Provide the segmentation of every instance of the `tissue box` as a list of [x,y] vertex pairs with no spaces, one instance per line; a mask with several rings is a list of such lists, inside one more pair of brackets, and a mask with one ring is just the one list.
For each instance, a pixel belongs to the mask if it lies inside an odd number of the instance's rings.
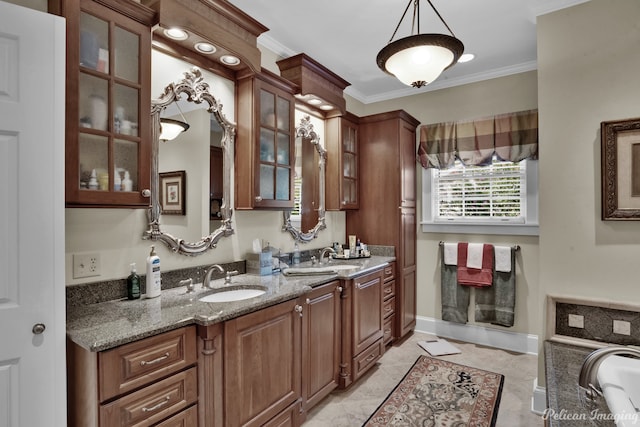
[[247,274],[272,275],[272,254],[269,252],[263,252],[259,253],[251,253],[247,254],[246,266]]

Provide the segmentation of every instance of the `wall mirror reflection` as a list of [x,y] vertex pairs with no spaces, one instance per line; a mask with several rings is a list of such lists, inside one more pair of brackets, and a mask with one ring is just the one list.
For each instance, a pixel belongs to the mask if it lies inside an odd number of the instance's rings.
[[[233,234],[232,213],[230,206],[230,178],[233,159],[233,143],[235,135],[235,125],[227,120],[222,112],[222,107],[210,91],[209,85],[204,81],[200,70],[196,67],[184,73],[184,78],[165,87],[163,94],[158,99],[152,100],[152,134],[153,140],[151,174],[151,205],[149,211],[149,229],[143,234],[145,239],[160,240],[169,246],[177,254],[196,255],[215,247],[221,237]],[[184,215],[161,215],[159,174],[173,171],[184,171],[184,194],[185,204]],[[187,122],[189,128],[169,141],[162,134],[161,118]]]
[[322,145],[318,134],[314,129],[309,115],[302,117],[299,124],[296,128],[294,180],[294,210],[283,212],[284,220],[283,230],[290,232],[294,240],[301,242],[308,242],[317,237],[319,231],[326,228],[325,219],[325,177],[326,151]]

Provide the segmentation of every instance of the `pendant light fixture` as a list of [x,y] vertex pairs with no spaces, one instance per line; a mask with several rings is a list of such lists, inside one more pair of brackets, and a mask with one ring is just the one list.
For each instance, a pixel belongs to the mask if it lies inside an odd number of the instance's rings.
[[189,125],[186,120],[179,106],[178,100],[176,100],[175,103],[182,119],[182,121],[174,119],[164,118],[160,118],[161,129],[159,139],[162,141],[170,141],[176,138],[183,132],[189,129]]
[[[389,42],[378,54],[376,60],[380,69],[389,74],[393,75],[403,83],[407,85],[419,88],[432,82],[446,69],[454,65],[463,53],[464,49],[463,43],[455,37],[449,27],[433,5],[431,0],[426,0],[451,34],[451,36],[443,34],[420,34],[420,0],[410,0]],[[413,3],[413,15],[411,35],[394,41],[393,40],[412,3]]]

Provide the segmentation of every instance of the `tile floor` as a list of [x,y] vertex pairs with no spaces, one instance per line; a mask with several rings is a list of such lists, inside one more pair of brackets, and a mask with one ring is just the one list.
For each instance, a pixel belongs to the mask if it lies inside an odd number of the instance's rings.
[[[391,347],[380,360],[377,367],[371,370],[353,386],[345,391],[335,391],[310,411],[303,427],[352,427],[361,426],[382,402],[415,362],[419,355],[428,354],[418,346],[417,342],[434,336],[416,332],[404,340],[400,345]],[[530,411],[533,381],[537,374],[537,356],[517,353],[453,340],[448,340],[461,350],[461,354],[439,357],[453,362],[503,374],[505,378],[496,427],[542,427],[544,423],[540,417]]]

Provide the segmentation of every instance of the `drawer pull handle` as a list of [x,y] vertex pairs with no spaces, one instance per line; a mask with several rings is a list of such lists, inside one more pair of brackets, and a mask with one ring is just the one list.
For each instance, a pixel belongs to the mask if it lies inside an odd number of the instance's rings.
[[160,362],[166,359],[170,356],[169,352],[166,352],[165,354],[153,360],[149,361],[142,360],[140,363],[141,366],[143,366],[155,364]]
[[385,311],[388,312],[392,311],[392,308],[390,307],[385,307]]
[[164,400],[153,406],[149,408],[145,407],[142,408],[142,411],[145,412],[151,412],[156,410],[167,404],[170,400],[170,396],[166,396]]
[[376,356],[376,354],[374,353],[372,354],[366,358],[366,361],[367,363],[372,361]]
[[387,288],[386,290],[385,288],[385,293],[388,294],[392,293],[392,289],[391,288]]
[[342,292],[343,291],[343,287],[341,286],[339,286],[336,288],[338,292]]

